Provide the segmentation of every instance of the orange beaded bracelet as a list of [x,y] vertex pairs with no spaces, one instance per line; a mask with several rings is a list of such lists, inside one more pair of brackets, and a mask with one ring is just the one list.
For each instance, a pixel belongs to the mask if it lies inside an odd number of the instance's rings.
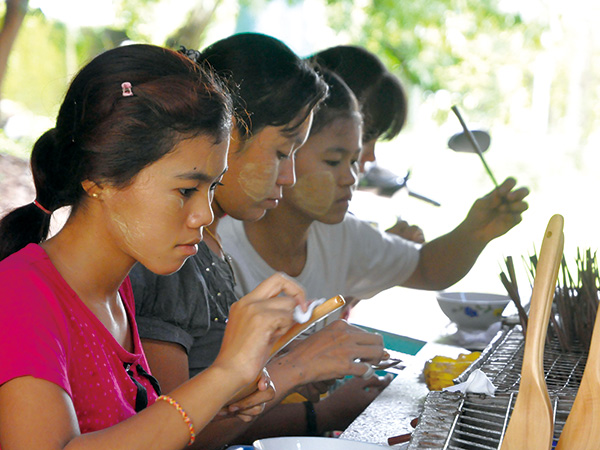
[[167,402],[171,405],[175,407],[176,409],[181,415],[186,425],[188,426],[190,437],[189,441],[187,445],[190,446],[194,443],[196,437],[194,428],[193,424],[191,420],[185,411],[177,401],[170,397],[165,395],[162,395],[157,398],[157,400],[163,400]]

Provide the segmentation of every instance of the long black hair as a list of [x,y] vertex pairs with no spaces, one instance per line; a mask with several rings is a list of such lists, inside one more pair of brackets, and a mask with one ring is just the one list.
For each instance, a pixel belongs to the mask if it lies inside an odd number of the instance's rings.
[[[36,201],[11,211],[0,222],[0,261],[30,243],[38,243],[46,239],[49,229],[50,213],[64,206],[72,206],[72,214],[84,199],[83,181],[88,180],[124,188],[140,170],[159,159],[169,152],[182,140],[193,136],[206,135],[214,137],[215,143],[228,138],[231,129],[232,103],[230,94],[218,77],[198,66],[182,55],[170,50],[150,45],[129,45],[109,50],[95,58],[76,75],[69,88],[59,111],[55,127],[43,134],[34,145],[31,157],[31,165],[36,191]],[[122,83],[130,83],[132,96],[126,86],[122,88]]]
[[188,56],[193,56],[198,62],[205,63],[235,86],[234,103],[238,119],[236,123],[242,137],[247,138],[256,133],[266,126],[283,126],[285,131],[293,132],[304,120],[327,94],[327,86],[315,71],[309,62],[299,57],[284,43],[272,37],[257,33],[239,33],[211,44],[201,52],[187,51]]

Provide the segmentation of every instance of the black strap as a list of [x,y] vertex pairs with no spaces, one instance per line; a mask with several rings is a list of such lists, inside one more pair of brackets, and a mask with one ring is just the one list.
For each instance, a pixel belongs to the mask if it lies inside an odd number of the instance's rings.
[[[135,402],[135,411],[140,412],[148,406],[148,397],[146,388],[138,381],[135,379],[133,370],[131,370],[131,363],[124,363],[124,367],[127,373],[130,377],[132,381],[135,385],[137,390]],[[139,375],[144,377],[148,379],[153,387],[157,395],[161,395],[161,392],[159,384],[155,377],[146,372],[140,364],[136,364],[136,369]]]
[[307,423],[306,431],[308,436],[318,436],[317,423],[317,419],[316,414],[313,403],[309,401],[303,402],[306,412],[306,425]]
[[162,394],[160,386],[158,380],[153,376],[147,372],[145,370],[139,363],[136,367],[138,374],[148,379],[156,393],[158,397]]

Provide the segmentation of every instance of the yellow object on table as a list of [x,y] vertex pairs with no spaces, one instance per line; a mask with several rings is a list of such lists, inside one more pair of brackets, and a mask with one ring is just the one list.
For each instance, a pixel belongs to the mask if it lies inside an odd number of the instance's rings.
[[454,384],[453,380],[462,373],[480,356],[481,352],[472,352],[467,354],[462,353],[455,359],[443,356],[436,356],[425,363],[424,372],[425,381],[427,386],[430,390],[441,390],[445,387],[450,386]]

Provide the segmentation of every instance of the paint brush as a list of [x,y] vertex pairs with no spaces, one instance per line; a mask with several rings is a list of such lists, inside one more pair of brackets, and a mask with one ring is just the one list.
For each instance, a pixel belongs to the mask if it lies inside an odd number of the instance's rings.
[[473,134],[467,126],[460,113],[456,105],[450,107],[457,117],[463,129],[467,136],[475,151],[479,156],[482,162],[487,173],[491,179],[495,187],[497,188],[498,184],[496,180],[484,158],[483,153],[478,143]]

